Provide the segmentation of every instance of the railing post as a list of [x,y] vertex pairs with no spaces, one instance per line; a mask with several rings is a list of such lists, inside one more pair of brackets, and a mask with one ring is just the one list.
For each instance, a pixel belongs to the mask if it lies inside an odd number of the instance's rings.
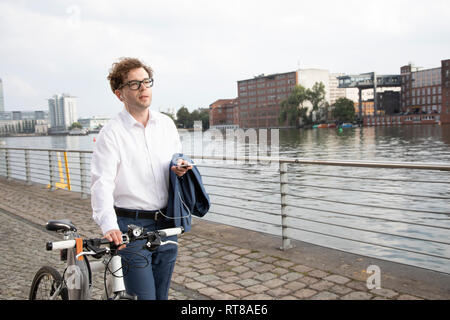
[[79,153],[80,165],[80,175],[81,193],[81,198],[83,199],[87,199],[88,197],[86,190],[85,184],[86,184],[85,174],[86,170],[85,165],[85,154],[81,152]]
[[27,185],[31,185],[31,178],[30,161],[29,150],[27,149],[24,150],[25,163],[26,179]]
[[5,154],[6,176],[7,180],[10,180],[11,179],[10,174],[10,164],[9,153],[9,149],[5,149]]
[[287,201],[288,185],[288,163],[279,161],[280,175],[280,182],[281,204],[281,216],[282,238],[282,243],[281,250],[287,250],[293,247],[291,240],[287,237],[286,232],[287,224],[286,220],[287,216]]
[[57,189],[56,188],[56,187],[54,179],[54,173],[52,157],[51,150],[48,150],[48,154],[49,168],[50,184],[50,188],[52,191]]

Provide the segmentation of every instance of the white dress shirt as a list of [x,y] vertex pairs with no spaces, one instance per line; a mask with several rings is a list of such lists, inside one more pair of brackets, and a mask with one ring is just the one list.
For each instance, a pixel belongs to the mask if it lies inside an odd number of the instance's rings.
[[103,233],[113,229],[119,229],[114,206],[131,209],[154,210],[166,208],[168,200],[169,176],[169,165],[174,153],[181,152],[181,144],[177,129],[171,118],[159,112],[150,111],[150,117],[146,127],[136,121],[125,108],[101,130],[95,143],[91,164],[91,200],[94,221],[101,227]]

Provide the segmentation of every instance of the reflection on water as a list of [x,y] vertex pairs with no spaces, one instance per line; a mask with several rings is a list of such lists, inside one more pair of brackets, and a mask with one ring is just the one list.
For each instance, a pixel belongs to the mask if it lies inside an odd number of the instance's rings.
[[[293,227],[288,229],[289,237],[320,245],[423,267],[439,271],[450,273],[450,265],[446,257],[450,257],[450,206],[450,173],[424,170],[380,169],[303,165],[289,165],[288,224]],[[434,163],[450,163],[450,125],[345,128],[341,133],[337,129],[279,130],[279,152],[281,157],[297,157],[315,159],[329,159],[395,161]],[[273,167],[251,164],[241,165],[247,170],[239,170],[234,166],[228,168],[223,162],[217,161],[219,168],[200,167],[208,191],[214,204],[205,219],[236,225],[264,232],[280,235],[280,193],[279,176]],[[76,149],[92,150],[96,135],[83,136],[61,136],[14,138],[2,138],[8,147]],[[188,132],[181,132],[184,152],[189,154],[194,148]],[[204,147],[222,141],[203,141]],[[245,190],[234,190],[233,186],[238,186]],[[236,220],[233,216],[246,219]]]

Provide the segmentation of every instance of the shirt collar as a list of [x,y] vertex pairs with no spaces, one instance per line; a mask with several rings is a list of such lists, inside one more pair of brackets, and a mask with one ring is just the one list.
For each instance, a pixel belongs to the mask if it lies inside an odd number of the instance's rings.
[[[135,126],[136,125],[142,125],[127,111],[125,107],[119,114],[120,117],[126,126],[131,127]],[[157,123],[157,122],[160,118],[160,116],[158,112],[149,110],[149,115],[150,113],[148,124],[151,123]]]

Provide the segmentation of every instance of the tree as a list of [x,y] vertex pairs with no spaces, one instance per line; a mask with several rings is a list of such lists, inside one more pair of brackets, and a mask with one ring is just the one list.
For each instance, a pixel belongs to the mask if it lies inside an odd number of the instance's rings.
[[355,110],[353,101],[346,98],[339,98],[335,103],[333,112],[332,113],[333,118],[334,118],[340,122],[353,122],[355,118]]
[[282,101],[280,105],[279,123],[282,125],[286,124],[290,126],[299,126],[299,119],[306,120],[306,108],[303,107],[303,104],[307,99],[306,89],[300,85],[296,85],[291,93],[288,98]]
[[81,124],[78,122],[74,122],[69,128],[69,130],[75,129],[76,128],[81,129],[83,128]]
[[208,130],[209,128],[209,110],[205,109],[202,109],[200,112],[199,116],[199,120],[203,121],[202,122],[202,126],[203,130]]
[[325,100],[325,86],[321,81],[320,83],[316,82],[311,89],[307,89],[306,92],[307,99],[311,102],[313,111],[317,111],[320,109],[319,108],[323,107]]
[[176,121],[177,127],[186,128],[190,128],[193,126],[193,122],[191,118],[191,115],[188,109],[184,106],[182,106],[177,112],[176,117],[177,115],[177,119]]
[[306,89],[306,93],[308,101],[312,103],[312,111],[310,112],[310,116],[311,122],[314,114],[314,121],[321,120],[325,120],[325,117],[324,117],[326,110],[324,110],[326,107],[325,93],[326,93],[325,89],[325,85],[321,82],[316,82],[311,89]]

